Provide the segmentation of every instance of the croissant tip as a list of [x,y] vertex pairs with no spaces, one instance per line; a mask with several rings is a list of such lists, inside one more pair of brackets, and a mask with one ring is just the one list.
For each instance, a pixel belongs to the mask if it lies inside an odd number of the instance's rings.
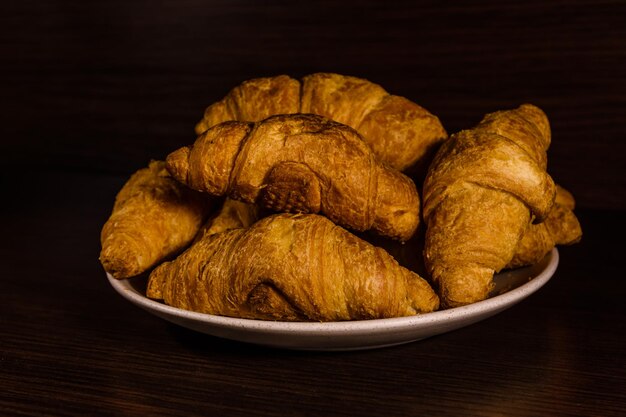
[[195,125],[194,132],[198,135],[200,135],[206,131],[208,127],[206,123],[202,120]]
[[99,259],[104,269],[114,278],[119,280],[132,277],[140,273],[140,263],[137,258],[127,255],[126,252],[122,252],[116,251],[115,247],[106,245],[102,250]]
[[168,262],[167,262],[157,267],[151,274],[150,274],[146,290],[146,296],[151,299],[159,300],[163,300],[163,289],[165,278],[165,269]]
[[190,151],[189,147],[183,147],[169,154],[166,159],[166,167],[169,173],[177,180],[182,183],[186,183],[188,178],[189,168],[189,157]]

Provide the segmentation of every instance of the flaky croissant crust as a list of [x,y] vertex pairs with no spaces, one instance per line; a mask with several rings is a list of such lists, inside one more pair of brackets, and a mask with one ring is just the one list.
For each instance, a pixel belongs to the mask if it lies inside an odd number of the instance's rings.
[[555,202],[545,221],[537,224],[530,224],[516,247],[515,253],[511,261],[507,264],[506,268],[516,268],[524,266],[536,264],[542,259],[557,245],[570,245],[579,242],[582,237],[582,229],[577,217],[574,213],[575,203],[573,195],[561,186],[557,185]]
[[104,225],[101,234],[101,249],[100,260],[105,270],[118,279],[132,277],[149,269],[164,259],[179,253],[191,242],[210,210],[212,203],[206,196],[189,189],[173,178],[166,169],[164,161],[152,161],[149,166],[134,173],[117,195],[111,216]]
[[257,203],[272,210],[308,213],[322,213],[337,223],[358,231],[373,230],[379,234],[400,240],[407,240],[416,230],[419,220],[419,199],[415,185],[408,177],[378,161],[354,129],[317,115],[309,114],[276,115],[258,123],[226,122],[209,129],[199,137],[192,147],[184,147],[167,156],[167,167],[175,178],[194,189],[216,195],[227,195],[235,199],[250,203]]
[[[553,205],[555,196],[555,185],[543,166],[544,157],[536,159],[535,154],[527,151],[524,146],[533,136],[523,136],[525,140],[516,140],[515,136],[505,132],[495,133],[486,126],[479,125],[476,129],[465,130],[453,135],[442,147],[433,161],[424,185],[424,218],[428,219],[439,203],[448,196],[455,193],[457,188],[463,188],[469,183],[486,188],[505,191],[515,196],[527,206],[539,221],[547,216]],[[501,112],[500,117],[507,118],[509,114]],[[543,151],[544,155],[547,147]]]
[[493,274],[506,266],[512,258],[518,244],[533,216],[539,222],[549,214],[555,198],[555,184],[545,170],[545,154],[550,142],[549,125],[544,112],[532,105],[523,105],[516,109],[489,114],[475,128],[457,133],[441,146],[430,168],[424,186],[424,216],[427,226],[424,256],[427,270],[438,286],[443,305],[451,307],[472,303],[486,298],[492,285]]
[[204,237],[174,261],[164,263],[151,273],[148,288],[148,297],[164,300],[166,304],[185,309],[212,314],[256,319],[334,321],[404,316],[433,311],[438,307],[438,298],[427,282],[414,273],[398,265],[396,261],[383,250],[369,244],[334,224],[323,216],[307,215],[277,214],[265,218],[246,229],[234,229]]
[[[428,157],[448,135],[438,118],[422,107],[405,98],[387,93],[381,86],[361,78],[331,73],[317,73],[306,76],[300,81],[285,75],[248,80],[231,90],[226,97],[207,108],[202,119],[196,126],[196,134],[201,134],[209,128],[220,123],[231,120],[256,122],[277,114],[310,113],[321,115],[351,127],[359,132],[378,158],[398,170],[403,170]],[[415,170],[426,169],[422,165]]]

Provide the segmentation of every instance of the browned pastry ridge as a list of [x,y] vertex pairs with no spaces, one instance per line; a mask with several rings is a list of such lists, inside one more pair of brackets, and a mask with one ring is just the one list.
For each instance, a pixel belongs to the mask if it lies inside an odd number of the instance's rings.
[[206,108],[203,119],[195,126],[198,135],[215,125],[230,120],[257,122],[277,114],[310,113],[321,115],[351,127],[358,131],[377,157],[395,169],[404,170],[418,162],[416,170],[424,170],[436,146],[448,137],[438,118],[422,107],[405,98],[387,93],[381,86],[361,78],[330,73],[316,73],[303,77],[302,82],[285,75],[248,80],[233,89],[223,99]]
[[112,213],[101,231],[101,246],[100,261],[107,272],[118,279],[131,277],[140,274],[163,260],[180,252],[191,242],[205,219],[212,205],[207,196],[189,189],[170,176],[163,161],[152,161],[148,167],[134,173],[117,195]]
[[533,218],[539,222],[548,216],[555,198],[555,185],[546,171],[546,152],[551,140],[549,124],[544,112],[532,105],[523,105],[516,109],[488,114],[475,128],[457,133],[442,145],[434,159],[424,184],[424,200],[423,213],[427,228],[424,253],[425,266],[438,289],[443,307],[454,307],[479,301],[487,297],[492,286],[492,276],[511,261],[521,238]]
[[557,245],[570,245],[579,242],[582,236],[582,230],[579,222],[573,211],[575,207],[575,201],[573,195],[568,191],[556,184],[556,197],[554,205],[547,217],[543,222],[536,224],[530,224],[519,243],[511,260],[505,268],[516,268],[524,266],[536,264],[542,259]]
[[335,222],[357,231],[372,230],[381,235],[404,241],[413,236],[419,221],[419,199],[415,185],[408,177],[378,161],[354,129],[323,117],[311,114],[276,115],[258,123],[228,122],[217,125],[203,133],[191,147],[184,147],[168,155],[166,161],[168,170],[175,178],[193,189],[217,196],[225,195],[249,203],[256,203],[271,210],[307,213],[322,213]]
[[150,276],[147,292],[148,297],[163,300],[167,304],[175,307],[204,313],[234,317],[292,321],[333,321],[386,318],[430,312],[438,308],[438,297],[427,282],[414,273],[402,267],[386,252],[360,239],[321,216],[309,214],[276,214],[263,219],[247,229],[234,229],[206,236],[189,248],[174,261],[166,262],[154,269]]

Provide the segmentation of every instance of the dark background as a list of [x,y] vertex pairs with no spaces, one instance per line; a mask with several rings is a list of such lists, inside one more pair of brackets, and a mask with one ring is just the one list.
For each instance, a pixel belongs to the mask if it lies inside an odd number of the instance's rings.
[[556,1],[534,0],[521,2],[471,1],[340,2],[244,1],[63,1],[3,2],[0,23],[2,38],[0,56],[2,146],[0,163],[11,172],[32,169],[128,174],[145,165],[150,158],[163,158],[169,151],[194,140],[193,128],[207,105],[223,97],[232,87],[249,78],[282,74],[298,77],[320,70],[360,76],[380,84],[390,92],[410,98],[439,116],[449,133],[473,126],[485,113],[530,102],[545,109],[553,126],[553,144],[549,153],[550,171],[556,180],[573,191],[581,207],[626,209],[624,170],[626,98],[626,3],[622,1]]
[[[626,226],[626,138],[626,2],[594,0],[460,1],[273,1],[129,0],[87,1],[0,1],[0,266],[0,415],[221,415],[464,416],[619,416],[626,410],[626,283],[623,278]],[[283,74],[298,77],[321,70],[364,77],[418,103],[438,115],[449,133],[473,126],[485,113],[529,102],[544,108],[554,129],[548,169],[557,182],[574,192],[584,233],[582,243],[560,249],[560,267],[547,285],[523,302],[483,322],[419,342],[373,351],[329,353],[281,351],[219,339],[177,327],[136,308],[112,290],[98,261],[100,229],[110,213],[115,194],[131,173],[195,138],[193,130],[205,107],[248,78]]]

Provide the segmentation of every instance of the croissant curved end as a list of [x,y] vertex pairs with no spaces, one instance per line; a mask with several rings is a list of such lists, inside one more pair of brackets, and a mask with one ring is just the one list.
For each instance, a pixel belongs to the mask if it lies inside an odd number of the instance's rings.
[[[140,251],[136,249],[140,243],[128,236],[119,234],[114,237],[115,243],[105,240],[99,258],[105,270],[112,276],[117,279],[125,279],[137,275],[143,271],[143,265],[144,261]],[[128,253],[134,255],[129,257]]]
[[164,296],[163,295],[163,290],[167,276],[167,272],[169,269],[170,262],[165,262],[153,270],[149,277],[146,292],[147,297],[153,299],[162,300]]
[[169,154],[166,158],[166,167],[169,173],[177,180],[182,183],[186,184],[188,179],[189,171],[189,163],[190,147],[183,147]]
[[204,118],[201,120],[195,125],[194,130],[197,135],[200,135],[206,131],[209,127],[209,125]]
[[522,104],[517,109],[523,116],[527,120],[531,123],[541,132],[544,146],[546,150],[551,142],[551,130],[549,121],[547,116],[544,111],[540,108],[532,104]]

